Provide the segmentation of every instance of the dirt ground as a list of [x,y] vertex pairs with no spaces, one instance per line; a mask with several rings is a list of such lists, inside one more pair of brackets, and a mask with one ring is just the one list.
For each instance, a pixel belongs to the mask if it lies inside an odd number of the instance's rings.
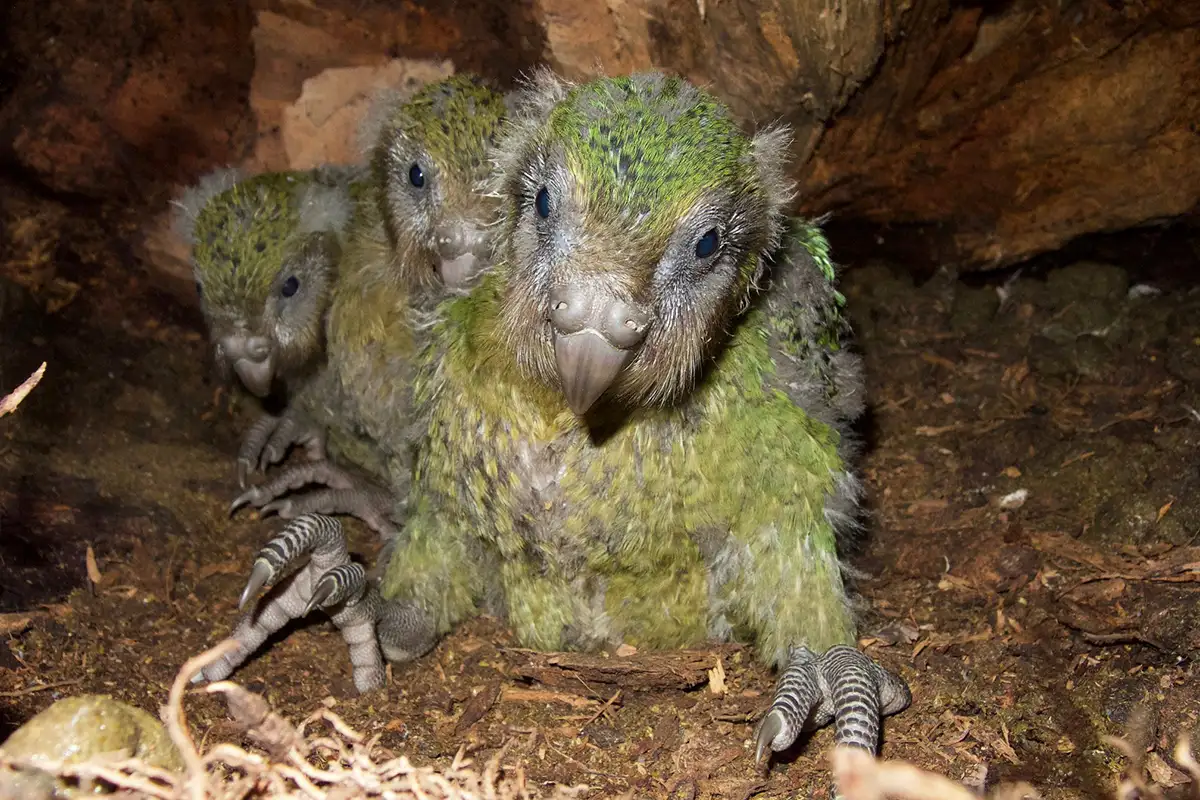
[[[862,429],[870,446],[862,465],[872,501],[867,537],[852,562],[862,571],[862,641],[872,655],[910,681],[915,703],[886,724],[884,753],[980,786],[1028,779],[1050,798],[1109,797],[1125,761],[1100,742],[1103,734],[1126,735],[1148,750],[1150,773],[1166,787],[1183,782],[1170,756],[1177,735],[1193,730],[1200,712],[1200,688],[1190,656],[1200,647],[1200,590],[1200,291],[1153,273],[1157,295],[1136,287],[1151,253],[1144,237],[1117,257],[964,282],[940,273],[916,286],[904,270],[877,263],[852,264],[844,283],[869,371],[871,409]],[[236,490],[232,456],[254,404],[231,399],[212,379],[198,312],[155,292],[128,255],[131,221],[97,207],[69,207],[15,190],[4,194],[0,243],[0,390],[9,391],[45,359],[47,376],[18,412],[0,423],[0,738],[60,696],[101,691],[156,712],[180,664],[228,633],[251,558],[280,521],[224,513]],[[690,669],[668,670],[652,691],[611,670],[580,674],[533,665],[497,621],[468,623],[417,663],[395,669],[386,691],[356,697],[346,651],[331,624],[317,620],[291,630],[234,676],[296,721],[325,702],[355,726],[420,763],[447,764],[463,743],[485,756],[507,742],[532,779],[594,786],[592,797],[738,798],[824,795],[830,730],[820,731],[766,769],[754,768],[752,724],[769,699],[773,677],[735,647],[693,655]],[[223,704],[199,694],[186,701],[198,741],[232,735]],[[370,560],[376,547],[369,531],[351,526],[358,554]],[[725,692],[714,693],[704,671],[721,662]],[[1194,263],[1196,251],[1186,243],[1178,255]]]

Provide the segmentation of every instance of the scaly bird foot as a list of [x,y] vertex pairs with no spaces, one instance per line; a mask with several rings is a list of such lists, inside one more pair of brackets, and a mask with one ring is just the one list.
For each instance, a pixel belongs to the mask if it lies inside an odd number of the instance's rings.
[[[340,522],[333,518],[312,514],[294,520],[259,552],[249,579],[239,601],[239,609],[244,610],[264,587],[273,586],[286,576],[286,580],[252,612],[244,615],[231,635],[240,647],[193,678],[194,682],[223,680],[261,646],[268,637],[292,620],[304,617],[317,608],[324,610],[336,625],[350,649],[355,685],[360,692],[381,688],[385,680],[384,666],[376,638],[376,622],[384,612],[382,600],[366,579],[363,567],[350,560]],[[306,555],[310,555],[307,564],[291,575]]]
[[[251,488],[235,499],[229,509],[230,515],[247,506],[258,508],[263,515],[274,513],[285,519],[295,519],[307,514],[347,514],[362,520],[386,542],[397,537],[398,529],[391,516],[394,505],[391,493],[367,480],[356,476],[328,461],[316,461],[287,468],[266,483]],[[292,497],[282,497],[287,493],[311,484],[323,485],[327,488]]]
[[779,751],[792,745],[802,730],[816,729],[835,721],[835,743],[864,749],[874,754],[878,745],[882,717],[905,710],[911,702],[911,693],[904,680],[884,669],[858,650],[847,646],[834,646],[819,657],[805,647],[792,648],[787,666],[779,677],[772,706],[758,727],[756,738],[756,761],[761,759],[766,750]]
[[309,461],[322,461],[326,455],[326,432],[324,428],[312,422],[300,411],[290,408],[281,415],[264,414],[252,426],[243,439],[237,458],[237,476],[240,489],[246,489],[248,474],[253,471],[265,471],[268,467],[280,462],[292,446],[304,446]]

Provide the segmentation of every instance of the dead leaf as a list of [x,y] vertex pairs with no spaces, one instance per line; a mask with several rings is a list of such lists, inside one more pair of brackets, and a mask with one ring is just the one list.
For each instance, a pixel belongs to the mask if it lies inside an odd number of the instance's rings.
[[1155,752],[1151,752],[1146,760],[1145,767],[1152,780],[1161,786],[1168,788],[1174,787],[1187,782],[1187,778],[1180,772],[1174,769]]
[[490,710],[500,696],[500,683],[496,681],[479,688],[477,692],[465,703],[463,711],[455,727],[455,731],[460,734],[482,719],[486,713]]
[[634,655],[638,652],[637,648],[631,645],[623,643],[616,648],[616,655],[619,657],[628,657]]

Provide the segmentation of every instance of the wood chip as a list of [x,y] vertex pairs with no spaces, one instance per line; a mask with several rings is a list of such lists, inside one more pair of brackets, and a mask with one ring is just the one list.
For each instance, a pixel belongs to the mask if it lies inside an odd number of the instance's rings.
[[85,558],[87,575],[89,580],[93,585],[98,586],[102,583],[103,577],[99,569],[93,547],[89,544],[86,550],[86,554]]
[[715,695],[720,696],[725,694],[727,690],[725,682],[726,675],[723,666],[722,660],[718,658],[716,664],[708,673],[709,682],[708,687],[710,692]]
[[219,693],[224,696],[231,716],[239,730],[257,745],[263,748],[277,761],[283,761],[288,754],[301,743],[302,737],[293,725],[272,709],[263,697],[229,681],[221,681],[209,685],[204,689],[208,694]]
[[600,705],[599,701],[574,694],[553,691],[512,687],[504,687],[499,698],[500,702],[556,703],[579,708],[588,708]]

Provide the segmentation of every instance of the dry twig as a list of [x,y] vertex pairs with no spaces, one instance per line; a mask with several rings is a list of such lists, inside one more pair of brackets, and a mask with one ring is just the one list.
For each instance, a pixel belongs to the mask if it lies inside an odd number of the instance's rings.
[[0,399],[0,418],[15,411],[28,394],[38,385],[44,374],[47,362],[43,362],[34,373],[12,392]]

